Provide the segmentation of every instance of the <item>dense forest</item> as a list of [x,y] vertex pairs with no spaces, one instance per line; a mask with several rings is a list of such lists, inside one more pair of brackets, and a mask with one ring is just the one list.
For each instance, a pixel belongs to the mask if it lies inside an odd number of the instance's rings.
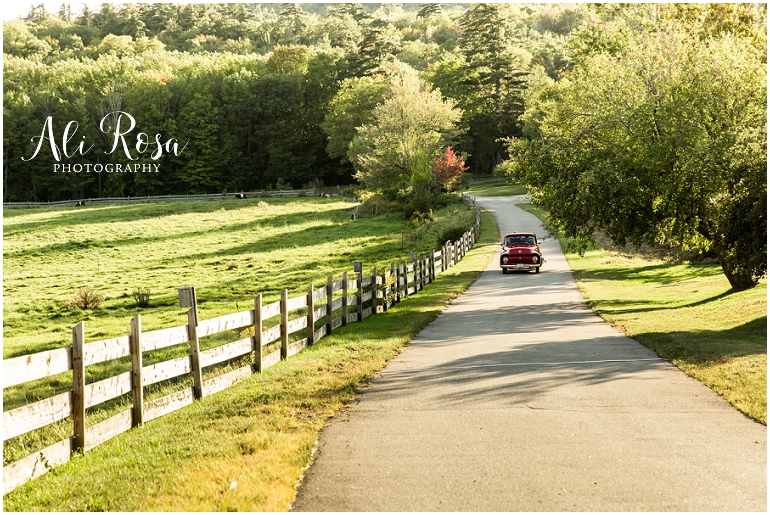
[[100,10],[75,12],[66,4],[55,14],[37,6],[24,18],[4,23],[3,187],[6,201],[238,191],[355,183],[362,187],[364,203],[402,208],[407,217],[428,213],[442,193],[469,176],[504,175],[528,187],[549,214],[549,228],[571,237],[576,248],[585,248],[599,229],[618,244],[652,242],[718,256],[734,288],[749,287],[766,273],[767,50],[766,4],[143,4],[103,4]]
[[[75,12],[66,4],[55,14],[38,7],[22,20],[4,22],[4,201],[179,193],[204,193],[352,183],[357,167],[347,152],[358,127],[371,121],[373,108],[393,95],[390,82],[397,79],[425,93],[439,92],[454,111],[451,134],[442,134],[434,153],[442,153],[445,142],[466,158],[469,173],[488,176],[506,155],[502,138],[519,135],[526,77],[536,67],[555,79],[569,72],[571,63],[564,50],[569,34],[592,19],[586,8],[571,6],[498,5],[469,10],[467,4],[104,4],[99,12]],[[121,142],[111,154],[115,138],[108,131],[117,111],[129,113],[136,128],[124,138],[134,159],[136,135],[145,133],[149,144],[138,162],[157,164],[158,173],[54,173],[55,163],[125,164],[128,160]],[[71,120],[69,156],[82,141],[89,152],[56,161],[46,136],[53,135],[58,147]],[[157,133],[163,143],[172,138],[185,150],[152,158]],[[121,131],[130,127],[130,119],[123,117]],[[42,140],[44,147],[29,160]]]

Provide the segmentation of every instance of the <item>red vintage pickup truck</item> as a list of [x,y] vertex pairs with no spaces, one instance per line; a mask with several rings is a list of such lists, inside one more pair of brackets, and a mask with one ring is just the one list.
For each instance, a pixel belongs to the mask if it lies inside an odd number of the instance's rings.
[[536,235],[534,233],[520,232],[506,234],[501,243],[502,250],[500,258],[500,266],[504,274],[511,270],[535,270],[536,274],[540,272],[540,268],[545,261],[542,256]]

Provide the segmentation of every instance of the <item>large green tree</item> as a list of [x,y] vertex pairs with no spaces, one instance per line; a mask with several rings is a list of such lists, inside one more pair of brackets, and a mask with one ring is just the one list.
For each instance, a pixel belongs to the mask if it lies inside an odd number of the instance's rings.
[[351,143],[348,155],[356,170],[356,178],[367,188],[376,191],[382,191],[398,185],[411,183],[415,173],[420,173],[429,168],[428,164],[430,159],[437,156],[456,136],[456,125],[462,113],[450,102],[443,99],[439,91],[431,89],[426,83],[411,75],[406,75],[394,79],[391,85],[391,96],[373,110],[372,121],[357,128],[357,134]]
[[536,199],[548,209],[552,226],[583,244],[591,240],[596,230],[604,230],[615,243],[665,242],[716,253],[733,288],[751,287],[766,271],[766,230],[765,207],[766,175],[755,170],[766,167],[766,55],[744,38],[729,36],[701,39],[674,29],[633,34],[620,51],[585,54],[570,79],[541,88],[531,99],[524,120],[529,139],[515,139],[510,144],[511,160],[506,167],[513,178],[533,188]]
[[384,76],[366,77],[345,79],[342,83],[339,90],[330,103],[322,125],[324,131],[328,138],[326,149],[331,158],[340,158],[347,162],[347,154],[350,145],[356,135],[356,128],[371,122],[374,108],[385,100],[389,91],[390,82]]

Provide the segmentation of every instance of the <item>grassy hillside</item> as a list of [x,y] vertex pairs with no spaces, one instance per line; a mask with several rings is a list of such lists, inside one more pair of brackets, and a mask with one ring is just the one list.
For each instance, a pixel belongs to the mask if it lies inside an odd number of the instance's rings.
[[470,186],[468,193],[473,195],[482,196],[497,196],[520,195],[526,194],[528,190],[525,187],[507,182],[497,182],[493,183],[483,183]]
[[[85,319],[88,341],[126,334],[131,317],[141,312],[145,331],[186,324],[186,309],[179,308],[176,286],[196,286],[201,320],[250,308],[255,293],[263,293],[266,302],[277,300],[283,287],[294,293],[306,292],[308,283],[324,284],[328,275],[352,270],[352,260],[363,260],[365,270],[409,257],[410,250],[429,251],[441,227],[470,220],[468,208],[459,201],[437,213],[439,223],[418,241],[402,243],[406,224],[398,213],[370,218],[349,219],[357,204],[343,198],[309,198],[301,199],[254,199],[219,202],[152,204],[48,210],[4,210],[3,272],[4,358],[70,345],[72,326]],[[84,311],[69,309],[68,304],[81,286],[88,286],[106,298],[99,309]],[[150,288],[150,308],[138,308],[132,293],[139,288]]]
[[[350,200],[312,198],[164,204],[4,212],[4,358],[71,345],[71,328],[84,319],[87,341],[126,335],[130,319],[141,312],[144,331],[187,324],[186,308],[180,308],[175,287],[195,285],[201,320],[252,308],[255,293],[262,293],[265,304],[278,299],[282,288],[288,288],[292,295],[305,294],[311,281],[320,287],[331,273],[339,280],[343,271],[352,271],[352,260],[362,260],[366,272],[376,265],[381,269],[395,260],[408,259],[410,250],[428,251],[435,243],[437,232],[457,223],[469,227],[474,213],[458,199],[437,213],[437,223],[416,242],[402,234],[407,225],[398,213],[350,220],[358,205]],[[66,372],[3,390],[3,408],[7,411],[72,389],[72,372]],[[8,464],[71,434],[71,421],[66,419],[4,442],[3,461]],[[89,383],[132,370],[129,356],[88,367]],[[132,401],[128,394],[87,410],[88,424],[95,424],[128,407]],[[106,298],[100,308],[84,311],[67,307],[79,287],[87,285]],[[174,392],[191,380],[185,376],[147,386],[146,401]],[[184,345],[144,353],[145,366],[181,357],[190,351]],[[243,337],[240,333],[224,332],[200,341],[203,350]],[[132,293],[139,287],[151,291],[150,307],[138,307]],[[213,371],[218,374],[247,363],[233,362]]]
[[[309,464],[317,437],[325,419],[350,402],[371,377],[421,329],[434,319],[452,299],[462,293],[487,266],[497,248],[498,229],[492,216],[483,213],[481,242],[456,266],[439,275],[436,281],[381,315],[343,327],[297,355],[243,381],[237,385],[117,437],[4,496],[4,508],[9,511],[269,511],[286,510],[294,495],[295,487],[304,467]],[[400,233],[395,232],[371,243],[382,256],[386,247],[400,254]],[[451,206],[445,214],[457,216],[462,206]],[[393,231],[399,226],[396,220],[385,219]],[[304,201],[293,206],[311,206],[317,201]],[[322,252],[314,255],[323,263],[326,258]],[[338,209],[342,219],[348,205]],[[288,262],[283,273],[291,278]],[[339,264],[347,270],[349,260]],[[355,224],[339,223],[351,229]],[[291,212],[291,204],[281,208]]]

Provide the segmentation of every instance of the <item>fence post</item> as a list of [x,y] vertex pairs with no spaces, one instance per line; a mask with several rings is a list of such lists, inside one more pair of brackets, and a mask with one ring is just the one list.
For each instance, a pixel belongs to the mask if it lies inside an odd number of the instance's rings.
[[419,275],[418,274],[418,257],[417,252],[411,252],[411,255],[413,267],[414,292],[417,293],[418,289],[419,280],[418,279]]
[[312,283],[308,287],[307,312],[308,310],[307,317],[308,332],[307,341],[308,345],[312,345],[315,341],[314,339],[315,333],[314,292],[314,287]]
[[254,353],[254,362],[251,369],[255,372],[262,372],[262,328],[263,324],[262,313],[262,294],[260,293],[255,297],[254,308],[254,338],[252,341],[252,345]]
[[188,332],[190,343],[190,352],[191,366],[193,377],[193,395],[195,399],[199,399],[203,397],[202,384],[202,372],[200,364],[200,347],[197,332],[198,319],[197,310],[194,306],[188,312]]
[[327,280],[326,293],[327,306],[326,327],[326,331],[327,335],[332,335],[332,323],[333,317],[332,308],[333,286],[333,276],[329,275]]
[[419,278],[420,290],[424,289],[425,283],[425,269],[424,256],[418,256],[418,262],[420,270],[419,274]]
[[347,271],[343,272],[342,281],[342,325],[347,325],[348,305],[348,286]]
[[142,331],[141,316],[139,313],[131,322],[131,330],[129,339],[130,351],[132,358],[132,385],[133,397],[132,420],[132,428],[143,424],[143,383],[142,372],[143,362],[141,336]]
[[462,245],[461,244],[462,238],[459,238],[454,244],[454,265],[457,265],[461,260],[461,249]]
[[385,288],[387,292],[388,290],[388,294],[385,299],[385,310],[389,309],[389,299],[392,298],[394,303],[395,303],[396,296],[390,297],[393,292],[393,288],[395,287],[397,292],[397,276],[395,273],[396,270],[394,262],[391,262],[390,273],[391,282],[389,287]]
[[390,269],[386,269],[383,275],[383,301],[382,299],[383,312],[387,312],[390,306],[390,301],[392,292],[392,288],[394,283],[394,267],[392,262]]
[[72,335],[73,340],[72,351],[73,384],[72,399],[72,411],[74,442],[72,449],[73,453],[79,450],[85,451],[85,427],[86,423],[85,412],[85,377],[84,352],[85,336],[84,321],[73,328]]
[[406,267],[406,262],[405,260],[401,262],[402,272],[402,277],[404,289],[403,290],[402,299],[406,297],[408,297],[408,273]]
[[394,302],[399,302],[401,297],[400,290],[400,262],[397,266],[392,263],[391,265],[392,269],[395,269],[395,278],[394,283],[395,291]]
[[378,293],[378,282],[379,277],[377,275],[377,268],[375,267],[371,271],[372,291],[371,305],[372,311],[372,315],[376,314],[376,309],[378,305],[377,295]]
[[420,256],[418,259],[420,270],[420,289],[422,290],[426,284],[425,281],[426,272],[425,267],[425,256]]
[[421,290],[423,286],[423,268],[422,257],[417,253],[417,258],[415,262],[418,270],[415,275],[416,291],[419,287],[419,290]]
[[283,289],[281,293],[280,304],[280,313],[281,319],[280,323],[281,339],[281,359],[283,360],[287,359],[288,355],[288,312],[287,308],[288,294],[288,289]]
[[447,258],[448,254],[447,247],[447,242],[445,242],[442,247],[442,257],[441,255],[442,263],[442,273],[446,271],[448,267],[448,263]]
[[362,274],[363,266],[362,261],[354,261],[354,272],[356,272],[357,292],[357,321],[359,322],[363,320],[362,311],[363,299],[362,301],[363,293]]
[[430,260],[431,278],[431,282],[434,282],[436,278],[436,270],[435,253],[435,249],[431,249]]

